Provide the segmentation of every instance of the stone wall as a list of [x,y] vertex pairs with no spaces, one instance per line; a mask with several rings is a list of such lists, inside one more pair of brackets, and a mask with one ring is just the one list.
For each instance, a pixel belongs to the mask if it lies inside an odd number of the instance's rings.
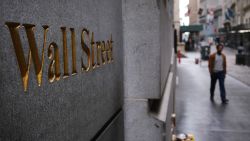
[[[17,140],[22,141],[55,141],[62,140],[80,141],[91,140],[110,141],[110,139],[117,141],[123,140],[123,111],[122,107],[123,103],[123,51],[122,28],[122,12],[121,1],[117,0],[69,0],[56,1],[46,0],[41,1],[37,0],[29,1],[31,0],[2,0],[0,7],[1,11],[0,20],[0,56],[1,60],[0,67],[0,126],[0,140],[7,141]],[[22,25],[26,23],[35,25],[34,32],[40,60],[41,59],[43,44],[43,35],[44,37],[43,25],[48,25],[47,42],[45,49],[42,82],[41,87],[38,86],[33,61],[31,61],[27,91],[25,93],[19,67],[10,32],[5,22],[17,22]],[[84,64],[88,63],[86,55],[81,46],[81,33],[83,28],[87,28],[90,32],[90,38],[93,31],[95,41],[105,41],[110,40],[112,33],[113,47],[113,55],[114,61],[106,64],[94,69],[91,69],[87,72],[81,70],[81,56]],[[59,81],[49,82],[48,74],[51,61],[48,56],[48,47],[53,41],[58,45],[60,62],[59,66],[61,74]],[[68,55],[68,63],[69,77],[63,78],[64,72],[63,49],[63,39],[61,27],[66,27],[66,35]],[[69,28],[74,28],[76,45],[76,66],[77,74],[72,76],[72,65],[71,32]],[[27,64],[29,48],[28,40],[23,26],[20,26],[19,32],[23,50]]]
[[[167,100],[165,104],[163,101],[164,90],[165,91],[171,67],[171,60],[174,56],[172,55],[173,43],[173,1],[159,0],[123,0],[122,3],[123,11],[124,55],[124,111],[125,115],[124,119],[125,141],[161,141],[170,140],[171,136],[171,122],[170,118],[173,111],[173,95],[174,89],[165,95]],[[164,121],[159,120],[159,116],[162,111],[159,105],[163,105],[164,109],[169,109],[167,113],[165,110]]]
[[60,140],[81,141],[161,141],[168,141],[171,137],[171,115],[174,111],[174,86],[175,82],[173,44],[173,0],[89,0],[54,1],[22,0],[2,0],[0,7],[1,11],[0,20],[0,63],[0,91],[0,140],[9,141],[15,140],[32,141],[56,141]]

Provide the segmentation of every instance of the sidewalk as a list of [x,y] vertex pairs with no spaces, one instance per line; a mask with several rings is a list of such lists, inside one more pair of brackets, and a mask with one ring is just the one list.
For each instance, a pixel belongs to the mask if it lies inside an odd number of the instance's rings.
[[235,63],[236,59],[236,55],[237,51],[233,49],[225,47],[224,50],[224,52],[227,56],[228,68],[227,66],[228,70],[228,75],[229,75],[241,81],[249,86],[250,86],[250,67],[241,65],[236,65]]
[[250,134],[250,101],[250,87],[239,81],[230,75],[227,75],[225,84],[228,98],[230,100],[228,105],[222,105],[220,101],[218,82],[217,84],[215,94],[215,102],[214,104],[210,102],[210,96],[209,92],[210,82],[210,78],[207,66],[207,61],[202,62],[201,66],[199,65],[195,65],[194,60],[195,57],[199,57],[199,54],[195,53],[187,53],[187,58],[182,60],[181,64],[178,64],[178,69],[179,83],[176,90],[176,97],[177,133],[192,133],[197,141],[245,141],[250,140],[249,136]]

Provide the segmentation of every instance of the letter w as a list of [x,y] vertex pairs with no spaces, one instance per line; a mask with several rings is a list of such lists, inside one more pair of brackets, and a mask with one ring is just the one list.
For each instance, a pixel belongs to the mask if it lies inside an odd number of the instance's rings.
[[8,26],[11,36],[15,51],[17,59],[21,74],[24,88],[24,91],[27,91],[29,74],[29,71],[31,63],[31,56],[34,63],[35,73],[36,73],[38,86],[41,86],[42,80],[42,75],[44,60],[44,52],[46,44],[46,35],[48,28],[48,26],[47,25],[43,26],[44,32],[44,36],[42,54],[42,59],[41,61],[38,55],[38,50],[36,44],[34,32],[34,29],[35,25],[29,24],[23,24],[24,27],[27,35],[29,45],[28,64],[25,60],[24,52],[22,46],[20,37],[19,33],[20,23],[8,22],[6,22],[7,27]]

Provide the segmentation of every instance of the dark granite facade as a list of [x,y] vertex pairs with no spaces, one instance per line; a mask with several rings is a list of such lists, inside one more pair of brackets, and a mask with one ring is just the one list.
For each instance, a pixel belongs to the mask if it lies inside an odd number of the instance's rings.
[[[15,0],[11,1],[7,0],[2,0],[0,6],[0,60],[0,92],[0,141],[42,141],[87,141],[92,139],[100,131],[98,139],[108,141],[112,136],[112,140],[118,141],[123,140],[123,116],[119,116],[118,120],[111,122],[103,131],[109,131],[102,136],[101,129],[113,116],[118,110],[123,114],[122,108],[123,102],[123,51],[122,28],[122,9],[120,0],[90,0],[72,0],[68,1],[50,0],[32,0]],[[64,26],[67,27],[67,43],[68,49],[69,71],[71,73],[71,38],[69,28],[74,28],[76,36],[77,68],[78,74],[64,79],[61,76],[61,80],[51,83],[48,80],[48,70],[50,62],[47,56],[47,45],[45,51],[45,58],[42,83],[41,88],[37,85],[33,62],[30,69],[28,91],[24,92],[21,76],[9,30],[4,22],[11,22],[28,23],[36,25],[35,30],[35,34],[39,55],[42,51],[43,31],[42,25],[49,25],[47,44],[54,42],[58,43],[60,54],[60,65],[61,75],[63,74],[63,50],[62,33],[60,27]],[[81,31],[84,27],[94,32],[95,40],[109,40],[111,32],[113,37],[113,50],[114,62],[110,64],[104,65],[88,72],[81,72],[81,58],[82,54],[81,43]],[[20,28],[20,35],[22,43],[26,58],[28,56],[29,46],[24,28]]]

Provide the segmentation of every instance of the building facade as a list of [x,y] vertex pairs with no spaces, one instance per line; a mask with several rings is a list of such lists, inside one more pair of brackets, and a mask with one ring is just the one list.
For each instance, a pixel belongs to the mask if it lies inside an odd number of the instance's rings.
[[174,111],[175,65],[175,55],[173,51],[173,0],[142,0],[138,1],[130,0],[96,0],[92,1],[86,0],[56,1],[45,0],[41,1],[20,0],[1,0],[0,30],[2,34],[0,38],[0,91],[0,140],[6,141],[10,140],[27,141],[148,141],[156,140],[161,141],[170,141],[173,129],[171,116]]
[[218,33],[218,29],[223,26],[222,11],[223,0],[200,0],[200,24],[203,24],[203,30],[201,33],[202,36],[206,37],[210,37],[214,36]]
[[173,31],[174,27],[173,16],[173,0],[166,1],[166,0],[157,1],[147,0],[140,1],[126,0],[123,4],[123,22],[124,32],[123,36],[124,48],[124,122],[125,132],[124,136],[126,141],[150,141],[154,140],[161,141],[165,140],[170,141],[172,128],[171,122],[171,115],[174,111],[173,103],[174,99],[175,67],[175,55],[173,51]]
[[[224,0],[221,5],[217,6],[221,6],[221,10],[222,12],[218,18],[221,19],[218,23],[217,28],[219,32],[218,31],[216,35],[215,33],[215,37],[220,38],[220,42],[224,43],[226,47],[235,48],[233,49],[243,48],[243,55],[245,59],[241,59],[243,60],[242,64],[250,65],[250,60],[249,56],[250,52],[250,44],[249,40],[250,34],[250,25],[249,27],[250,20],[249,15],[250,17],[250,4],[249,0]],[[216,15],[215,18],[216,20]]]
[[180,38],[179,32],[180,34],[180,11],[179,13],[180,9],[180,7],[179,9],[180,5],[179,0],[174,0],[174,28],[176,29],[177,37],[177,41],[180,41],[179,37]]
[[188,4],[189,14],[189,21],[190,25],[195,25],[199,24],[199,13],[198,15],[200,4],[200,0],[189,0],[189,6]]

